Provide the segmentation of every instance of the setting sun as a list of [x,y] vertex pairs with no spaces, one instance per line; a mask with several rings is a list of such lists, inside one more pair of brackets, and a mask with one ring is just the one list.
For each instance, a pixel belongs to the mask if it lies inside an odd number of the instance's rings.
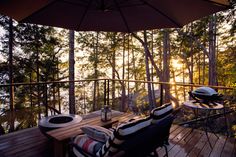
[[173,60],[172,58],[171,63],[174,69],[178,70],[182,69],[183,65],[179,59],[175,59]]

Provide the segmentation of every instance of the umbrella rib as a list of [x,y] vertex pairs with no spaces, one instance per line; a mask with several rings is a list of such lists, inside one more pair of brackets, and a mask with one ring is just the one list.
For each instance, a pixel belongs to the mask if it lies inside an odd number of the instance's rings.
[[125,4],[121,5],[123,4],[118,5],[122,8],[127,8],[137,6],[143,6],[145,4],[142,2],[138,2],[135,4]]
[[41,8],[35,12],[34,12],[26,17],[27,18],[24,18],[18,22],[24,22],[25,21],[30,17],[37,14],[38,13],[50,6],[57,2],[57,0],[54,0],[47,5]]
[[[61,0],[61,2],[62,2],[73,5],[82,6],[87,6],[83,3],[73,2],[71,2],[65,0]],[[85,2],[85,1],[84,0],[84,2]]]
[[227,7],[227,8],[231,6],[229,5],[228,5],[217,2],[210,0],[201,0],[204,1],[215,4],[225,7]]
[[132,33],[131,32],[126,19],[123,13],[118,5],[117,1],[115,0],[114,0],[116,8],[117,8],[120,13],[121,16],[128,31],[128,32]]
[[155,7],[146,1],[144,0],[139,0],[145,4],[159,13],[163,16],[165,17],[174,24],[178,27],[182,27],[182,25],[181,25],[177,22],[164,13],[160,10]]
[[86,9],[83,14],[81,19],[77,28],[78,28],[78,31],[86,15],[86,13],[87,13],[92,1],[93,0],[89,0],[89,2],[86,8]]

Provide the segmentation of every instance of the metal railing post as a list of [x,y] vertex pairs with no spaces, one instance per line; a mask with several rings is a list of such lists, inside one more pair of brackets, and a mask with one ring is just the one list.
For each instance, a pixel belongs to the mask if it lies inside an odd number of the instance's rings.
[[47,89],[48,90],[47,84],[45,82],[44,87],[45,92],[44,90],[45,93],[44,102],[46,113],[45,114],[47,118],[48,115],[48,99],[47,101],[48,97],[47,95],[48,95]]
[[160,106],[164,105],[163,104],[163,84],[160,84]]
[[107,83],[107,87],[108,85],[107,89],[108,87],[107,92],[107,104],[109,107],[109,95],[110,89],[109,82],[110,82],[108,78]]
[[104,81],[104,108],[106,105],[106,78]]

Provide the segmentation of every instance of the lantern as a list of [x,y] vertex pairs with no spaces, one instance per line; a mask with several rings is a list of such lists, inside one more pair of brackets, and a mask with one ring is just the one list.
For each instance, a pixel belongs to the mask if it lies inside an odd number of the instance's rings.
[[105,107],[101,109],[101,120],[105,122],[111,120],[112,116],[112,114],[111,109],[107,106],[105,106]]

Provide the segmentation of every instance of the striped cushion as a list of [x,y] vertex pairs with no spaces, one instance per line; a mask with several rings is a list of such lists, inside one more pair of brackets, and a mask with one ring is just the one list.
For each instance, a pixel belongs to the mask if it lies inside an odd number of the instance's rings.
[[150,125],[151,124],[151,120],[153,120],[149,117],[146,118],[137,120],[129,122],[125,124],[120,125],[117,129],[117,133],[118,132],[120,136],[124,137],[128,137],[127,136],[132,134]]
[[86,135],[79,135],[76,137],[75,138],[73,142],[76,146],[73,149],[74,154],[77,154],[75,155],[80,156],[80,154],[77,147],[79,147],[84,151],[88,153],[94,154],[102,147],[103,143],[101,143],[90,138]]
[[99,126],[91,125],[86,125],[82,127],[81,126],[81,130],[91,138],[98,141],[105,143],[109,138],[112,133],[113,132],[105,128]]
[[137,132],[150,125],[152,120],[149,116],[148,118],[138,120],[126,123],[119,126],[117,128],[113,133],[109,139],[96,154],[99,157],[108,157],[113,156],[119,152],[119,148],[122,143],[131,136],[137,133]]
[[165,104],[152,110],[150,115],[153,120],[152,119],[152,123],[157,123],[169,116],[170,116],[173,110],[173,107],[171,103],[166,103],[168,104]]

